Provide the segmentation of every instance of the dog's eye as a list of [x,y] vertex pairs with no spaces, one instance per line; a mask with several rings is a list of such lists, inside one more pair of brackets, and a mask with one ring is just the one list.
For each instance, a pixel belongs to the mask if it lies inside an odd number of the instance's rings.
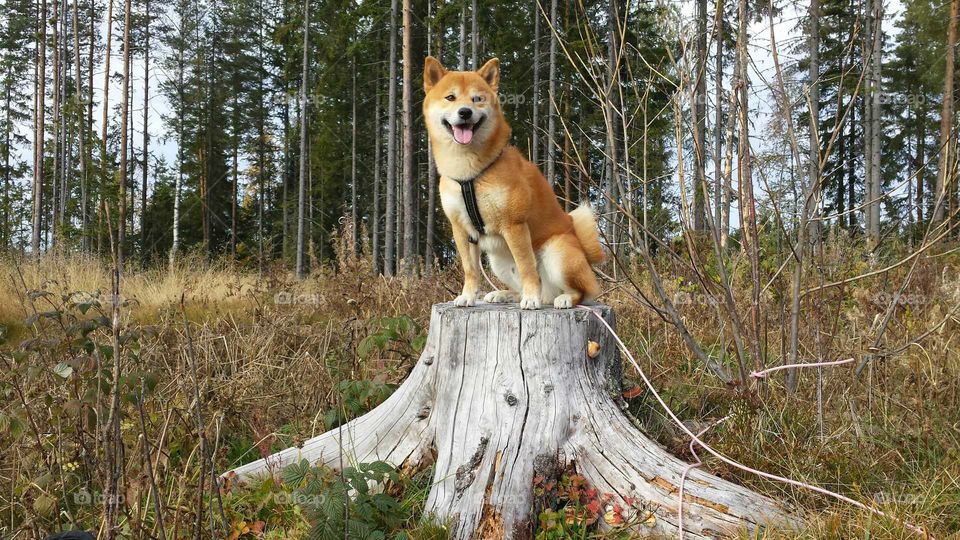
[[475,103],[483,102],[484,100],[483,96],[474,96],[471,100]]
[[452,94],[445,96],[446,101],[451,101],[451,102],[455,100],[457,98]]

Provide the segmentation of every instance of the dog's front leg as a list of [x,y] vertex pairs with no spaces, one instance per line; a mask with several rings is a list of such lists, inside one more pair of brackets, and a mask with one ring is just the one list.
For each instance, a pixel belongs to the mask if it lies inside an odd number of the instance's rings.
[[464,282],[461,294],[454,301],[454,305],[462,307],[475,305],[477,299],[480,275],[479,260],[479,246],[470,242],[467,231],[454,220],[451,224],[456,247],[464,270]]
[[518,224],[511,224],[503,229],[502,234],[514,258],[521,283],[522,293],[520,304],[521,309],[539,309],[541,305],[541,286],[540,277],[537,270],[536,259],[532,246],[529,229],[525,222]]

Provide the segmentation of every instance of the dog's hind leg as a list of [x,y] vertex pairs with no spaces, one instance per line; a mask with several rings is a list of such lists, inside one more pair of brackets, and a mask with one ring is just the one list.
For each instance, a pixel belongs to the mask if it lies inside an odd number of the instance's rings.
[[555,308],[570,308],[582,302],[593,300],[599,294],[600,288],[593,271],[576,237],[572,235],[562,235],[549,240],[542,248],[540,268],[544,287],[544,302],[552,302]]

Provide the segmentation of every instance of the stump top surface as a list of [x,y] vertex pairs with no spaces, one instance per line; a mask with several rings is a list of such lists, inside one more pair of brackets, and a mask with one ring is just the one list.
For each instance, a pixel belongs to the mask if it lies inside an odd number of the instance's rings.
[[[587,314],[584,310],[575,308],[559,309],[549,306],[544,306],[537,310],[521,310],[518,303],[494,303],[478,302],[476,305],[468,307],[459,307],[454,305],[452,301],[434,304],[433,308],[440,312],[444,312],[452,310],[461,311],[467,313],[490,312],[518,312],[533,315],[539,313],[568,313],[570,316]],[[585,306],[598,311],[606,317],[612,310],[610,306],[598,303],[593,303]]]

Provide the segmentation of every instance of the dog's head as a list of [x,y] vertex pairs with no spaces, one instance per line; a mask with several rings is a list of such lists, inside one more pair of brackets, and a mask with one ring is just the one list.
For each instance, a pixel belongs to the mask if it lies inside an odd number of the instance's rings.
[[424,78],[424,89],[426,93],[423,105],[424,118],[432,138],[464,147],[482,146],[505,124],[497,95],[500,72],[499,60],[495,58],[488,61],[478,71],[447,71],[436,58],[429,56],[425,60]]

